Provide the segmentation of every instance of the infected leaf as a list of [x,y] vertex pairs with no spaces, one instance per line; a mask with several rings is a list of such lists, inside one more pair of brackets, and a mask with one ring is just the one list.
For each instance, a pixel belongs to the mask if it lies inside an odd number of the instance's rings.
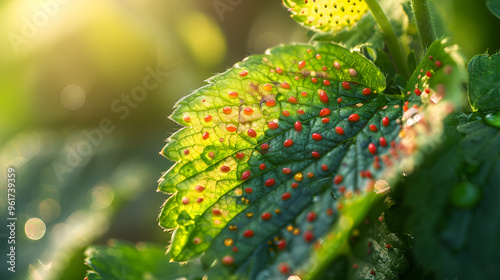
[[228,71],[209,80],[209,84],[181,100],[176,107],[172,119],[186,126],[170,138],[162,153],[167,157],[178,162],[161,178],[159,189],[172,195],[165,204],[159,219],[161,227],[175,230],[170,252],[174,261],[187,261],[205,253],[201,261],[220,277],[238,268],[238,272],[255,276],[264,266],[286,278],[297,270],[299,265],[329,229],[341,219],[344,203],[365,193],[386,192],[389,186],[381,178],[389,177],[388,167],[396,166],[409,150],[408,144],[401,146],[401,129],[405,100],[400,96],[384,94],[385,78],[375,65],[359,54],[329,43],[318,43],[311,45],[292,45],[273,48],[264,55],[251,56]]

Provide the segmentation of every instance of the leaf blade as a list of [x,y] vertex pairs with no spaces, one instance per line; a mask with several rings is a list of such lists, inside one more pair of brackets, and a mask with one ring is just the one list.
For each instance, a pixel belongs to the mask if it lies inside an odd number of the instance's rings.
[[368,7],[364,0],[360,0],[353,4],[345,0],[341,0],[334,3],[323,3],[319,4],[314,1],[306,1],[284,0],[283,3],[291,13],[292,18],[305,27],[315,30],[328,31],[332,30],[336,31],[341,29],[344,27],[350,27],[360,20],[364,14],[368,11]]
[[498,96],[500,93],[500,55],[496,54],[491,56],[485,54],[476,56],[470,61],[468,66],[469,76],[468,90],[469,92],[469,102],[474,111],[479,111],[477,110],[485,111],[499,107],[500,103]]
[[[230,70],[209,80],[209,84],[179,102],[172,116],[174,120],[188,127],[173,135],[163,152],[168,158],[171,153],[178,162],[163,178],[159,188],[164,191],[175,190],[175,194],[169,199],[176,205],[165,205],[160,219],[177,219],[163,223],[177,229],[170,251],[175,261],[186,261],[203,253],[202,262],[216,275],[224,275],[240,266],[241,272],[257,275],[263,264],[252,259],[266,260],[270,269],[279,270],[284,268],[270,250],[279,250],[274,240],[282,240],[293,243],[293,247],[306,255],[314,241],[325,234],[325,230],[338,222],[339,216],[334,209],[342,209],[343,198],[372,191],[376,178],[386,178],[386,168],[394,165],[402,155],[398,148],[405,99],[401,96],[383,94],[385,78],[375,65],[361,55],[330,43],[318,43],[311,45],[278,46],[262,55],[254,55],[237,64]],[[311,222],[304,218],[312,211],[318,212],[318,219]],[[180,172],[183,177],[177,180],[169,172]],[[286,264],[295,269],[299,266],[295,262]],[[287,255],[281,251],[279,256]]]
[[[182,206],[184,197],[178,194],[169,199],[176,206],[164,208],[169,214],[162,212],[162,219],[171,221],[162,225],[172,226],[172,219],[177,219],[177,223],[185,227],[184,233],[192,235],[191,231],[186,229],[195,216],[212,216],[217,209],[209,206],[219,202],[218,206],[231,204],[223,199],[223,195],[232,191],[242,181],[238,180],[249,166],[264,159],[260,153],[255,151],[264,142],[277,138],[284,142],[287,134],[293,130],[290,123],[283,122],[284,128],[275,131],[262,129],[270,118],[282,118],[279,110],[286,110],[296,105],[286,100],[287,94],[282,86],[278,89],[278,84],[272,80],[284,81],[293,85],[295,76],[311,79],[312,88],[299,83],[297,91],[307,90],[311,92],[309,98],[297,96],[307,114],[290,110],[290,117],[300,119],[305,123],[317,115],[319,110],[324,104],[314,99],[317,91],[329,87],[344,92],[344,97],[351,106],[362,100],[370,100],[358,92],[365,86],[373,87],[374,93],[385,89],[385,78],[374,65],[370,63],[360,55],[335,45],[325,44],[317,44],[313,46],[299,45],[283,46],[270,50],[267,55],[253,56],[237,65],[227,72],[210,80],[210,84],[180,101],[171,118],[192,128],[182,130],[174,135],[163,151],[164,155],[180,162],[163,176],[163,181],[160,185],[160,190],[167,191],[177,190],[182,192],[201,171],[210,174],[212,179],[224,179],[228,183],[216,186],[220,195],[213,199],[205,209],[191,209],[186,212],[178,211],[178,206]],[[241,106],[235,107],[233,111],[238,111],[238,115],[229,115],[230,120],[235,120],[236,135],[229,136],[237,139],[224,146],[218,143],[221,138],[211,139],[200,139],[210,127],[203,122],[216,125],[207,133],[225,136],[220,127],[224,116],[220,112],[212,113],[215,108],[222,109],[217,104],[222,100],[230,105],[237,102],[245,104],[245,110],[251,108],[251,118],[243,115]],[[255,90],[257,80],[260,87],[270,86],[274,94],[263,96],[277,102],[276,108],[264,106],[257,93],[262,95],[263,90]],[[235,217],[230,213],[239,213],[246,208],[245,204],[234,207],[225,213],[226,221],[217,220],[223,225]],[[257,68],[249,75],[250,79],[242,83],[227,83],[240,78],[241,71],[248,68]],[[237,101],[231,100],[235,98],[221,96],[221,90],[227,92],[250,90],[249,94],[240,94]],[[250,122],[258,127],[254,131],[260,136],[252,137],[241,128]],[[237,164],[236,152],[243,152],[245,157],[253,155],[253,162],[245,162]],[[334,69],[334,61],[342,64],[343,70],[324,72],[324,64]],[[343,80],[350,83],[355,93],[348,94],[347,90],[341,88],[341,82],[336,80]],[[224,177],[219,170],[225,167],[237,170],[229,177]],[[172,248],[180,248],[188,241],[179,238],[174,240]],[[297,57],[306,56],[311,57],[304,63],[309,66],[302,69]],[[206,152],[207,146],[199,145],[205,140],[209,140],[214,148],[210,152]],[[202,114],[190,116],[187,123],[185,114],[194,110],[202,110]],[[374,107],[385,105],[389,101],[380,97]],[[343,114],[345,119],[355,108],[346,108]],[[268,165],[278,164],[274,158],[267,156]],[[284,75],[279,78],[274,70],[281,67]],[[310,54],[312,48],[325,57],[323,58]],[[182,250],[174,250],[173,255],[175,259]],[[335,100],[330,100],[329,104],[339,107]],[[313,78],[323,80],[323,84],[312,81]],[[310,68],[319,68],[322,72],[311,71]],[[211,120],[207,122],[206,117],[209,112]],[[295,159],[302,160],[304,153]],[[220,95],[212,97],[215,90]],[[179,151],[189,148],[189,153]],[[210,157],[215,164],[208,164]],[[363,124],[365,116],[360,115]],[[352,71],[356,71],[356,75],[352,75]],[[181,256],[182,260],[188,256]],[[222,160],[227,165],[222,165]],[[264,81],[270,82],[264,85]],[[316,125],[322,125],[318,121]],[[181,243],[175,242],[181,239]],[[353,69],[357,66],[358,70]]]
[[176,263],[168,263],[168,256],[165,256],[163,247],[151,244],[139,244],[135,245],[124,241],[112,240],[110,246],[106,246],[98,245],[89,247],[85,252],[85,264],[91,268],[87,273],[88,280],[98,280],[102,279],[113,280],[126,279],[130,280],[157,279],[173,280],[183,277],[188,277],[191,279],[202,279],[201,265],[194,263],[183,266]]

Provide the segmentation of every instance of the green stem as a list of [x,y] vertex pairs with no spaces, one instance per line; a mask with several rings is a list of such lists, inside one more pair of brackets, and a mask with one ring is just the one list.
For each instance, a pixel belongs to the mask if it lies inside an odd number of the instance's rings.
[[409,68],[407,64],[407,58],[399,41],[388,19],[379,4],[377,0],[366,0],[366,2],[377,22],[386,36],[387,44],[395,62],[396,67],[401,75],[406,79],[409,79],[410,75]]
[[429,10],[429,4],[427,0],[412,0],[412,4],[419,32],[424,49],[427,49],[436,39],[436,35],[433,27]]

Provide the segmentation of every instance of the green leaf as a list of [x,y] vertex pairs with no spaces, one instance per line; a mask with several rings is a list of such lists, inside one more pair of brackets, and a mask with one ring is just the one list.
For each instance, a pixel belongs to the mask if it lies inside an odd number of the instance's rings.
[[169,257],[165,255],[163,248],[155,245],[142,243],[135,246],[127,242],[113,240],[111,247],[103,246],[95,246],[89,247],[86,251],[86,263],[92,270],[88,272],[87,277],[90,280],[98,280],[102,279],[109,280],[132,280],[155,279],[170,280],[179,279],[183,277],[189,277],[189,279],[201,279],[203,275],[201,272],[201,265],[193,263],[182,266],[176,263],[168,263]]
[[500,94],[500,55],[496,54],[491,56],[484,54],[475,56],[469,63],[468,67],[469,75],[469,82],[468,87],[470,104],[474,111],[486,111],[500,106],[500,98],[498,97]]
[[415,105],[419,106],[424,103],[435,103],[445,97],[456,105],[460,105],[463,92],[460,87],[462,79],[462,69],[457,64],[457,50],[453,47],[448,46],[447,40],[433,42],[416,68],[409,81],[406,88],[406,93],[409,102],[408,107]]
[[485,125],[482,121],[472,121],[458,126],[455,130],[451,128],[441,148],[426,158],[422,166],[406,180],[401,189],[407,190],[404,199],[404,204],[410,214],[405,223],[415,239],[415,257],[420,264],[434,271],[439,279],[453,279],[457,277],[468,279],[497,279],[496,260],[500,259],[500,227],[497,222],[500,218],[500,208],[498,204],[500,193],[498,186],[500,170],[500,129]]
[[[392,203],[388,197],[382,202],[380,197],[367,196],[359,198],[348,205],[342,215],[341,220],[332,231],[328,232],[325,239],[321,241],[321,246],[313,255],[310,265],[304,268],[308,273],[306,279],[366,279],[376,275],[377,279],[400,279],[403,274],[409,267],[407,256],[411,247],[409,234],[391,231],[386,223],[387,219],[383,211],[388,210]],[[338,275],[345,275],[343,278]]]
[[[376,179],[389,177],[387,166],[395,166],[406,152],[397,150],[405,100],[400,96],[383,94],[385,78],[375,65],[359,54],[333,44],[319,43],[311,45],[292,45],[273,48],[264,55],[254,55],[237,64],[230,70],[209,80],[209,84],[186,97],[177,104],[172,119],[186,126],[172,136],[163,151],[164,155],[177,162],[161,179],[159,190],[172,194],[165,204],[159,219],[160,225],[167,229],[176,229],[170,251],[173,261],[186,261],[205,253],[201,261],[217,275],[228,275],[238,267],[238,272],[254,278],[264,268],[285,278],[299,267],[308,255],[315,240],[325,235],[340,218],[344,204],[344,198],[362,196],[366,189],[372,190]],[[283,249],[280,244],[282,240],[289,245]],[[287,260],[284,266],[280,260]]]
[[[328,32],[317,32],[311,31],[307,34],[311,34],[311,41],[320,41],[329,42],[333,41],[351,49],[358,49],[368,47],[381,53],[385,46],[384,35],[382,31],[371,13],[366,13],[356,24],[353,28],[343,28],[339,30],[332,30]],[[401,0],[382,0],[379,1],[395,32],[397,37],[407,36],[404,23],[401,19],[405,17],[402,2]]]
[[410,267],[406,255],[407,251],[411,248],[410,238],[409,234],[391,232],[384,219],[384,213],[380,214],[376,209],[371,209],[370,215],[365,220],[353,234],[350,244],[352,249],[351,264],[351,279],[365,279],[374,274],[380,279],[401,279],[401,275]]
[[[250,258],[251,262],[260,262],[260,264],[242,268],[237,271],[242,275],[249,275],[249,279],[286,279],[292,274],[297,274],[304,278],[309,280],[309,273],[317,269],[317,264],[324,263],[324,259],[330,256],[344,253],[345,245],[353,228],[365,217],[373,202],[380,199],[381,195],[377,195],[373,192],[369,192],[362,195],[350,197],[351,195],[339,197],[338,201],[333,201],[328,192],[322,197],[315,198],[313,204],[300,214],[294,223],[280,231],[273,240],[264,247],[266,251],[273,251],[268,256],[257,250]],[[310,241],[306,241],[307,236],[314,236]],[[289,272],[284,274],[284,269]],[[330,229],[334,224],[334,230]]]
[[383,35],[374,18],[371,14],[367,14],[366,16],[362,17],[355,27],[357,28],[344,28],[335,32],[317,32],[311,37],[311,41],[324,41],[326,42],[331,41],[340,43],[348,48],[353,48],[361,46],[369,46],[373,48],[380,49],[384,47]]
[[491,13],[496,16],[496,17],[500,19],[500,1],[498,0],[487,0],[486,4]]
[[291,17],[305,27],[315,30],[327,31],[332,30],[337,31],[345,27],[350,27],[360,20],[364,14],[368,11],[368,7],[364,0],[358,0],[354,1],[346,0],[340,0],[333,2],[327,2],[317,3],[314,1],[307,1],[285,0],[282,2],[289,10],[292,14]]
[[418,60],[417,56],[413,50],[408,54],[408,65],[410,69],[410,71],[412,71],[414,72],[417,66]]
[[[349,200],[348,203],[344,203],[343,211],[339,220],[331,230],[323,237],[319,246],[303,269],[304,269],[308,279],[326,279],[325,274],[334,273],[336,274],[341,272],[335,270],[331,271],[328,268],[337,257],[345,254],[350,255],[349,240],[352,231],[364,218],[367,215],[375,201],[379,201],[381,198],[373,193],[366,193],[366,194]],[[345,266],[341,267],[337,269],[347,270]],[[347,274],[347,272],[343,272],[342,274]]]

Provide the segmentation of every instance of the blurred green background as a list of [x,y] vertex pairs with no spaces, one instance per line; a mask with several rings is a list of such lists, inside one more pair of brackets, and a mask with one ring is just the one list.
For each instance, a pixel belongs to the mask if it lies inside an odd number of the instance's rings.
[[[2,168],[0,186],[0,249],[0,279],[83,279],[86,268],[83,263],[83,249],[90,244],[104,244],[110,237],[134,242],[145,241],[167,245],[170,236],[157,226],[156,215],[167,196],[156,192],[156,181],[172,164],[158,154],[167,138],[180,127],[167,118],[177,100],[204,84],[205,79],[226,69],[249,54],[260,53],[280,43],[307,42],[306,31],[292,21],[279,0],[269,1],[188,0],[178,1],[140,0],[5,0],[0,3],[0,163]],[[500,38],[496,35],[500,20],[489,14],[483,1],[457,0],[436,1],[437,13],[442,15],[454,42],[460,44],[467,59],[484,51],[496,52],[500,47]],[[16,213],[17,217],[16,274],[8,272],[6,267],[7,237],[7,167],[16,168]]]

